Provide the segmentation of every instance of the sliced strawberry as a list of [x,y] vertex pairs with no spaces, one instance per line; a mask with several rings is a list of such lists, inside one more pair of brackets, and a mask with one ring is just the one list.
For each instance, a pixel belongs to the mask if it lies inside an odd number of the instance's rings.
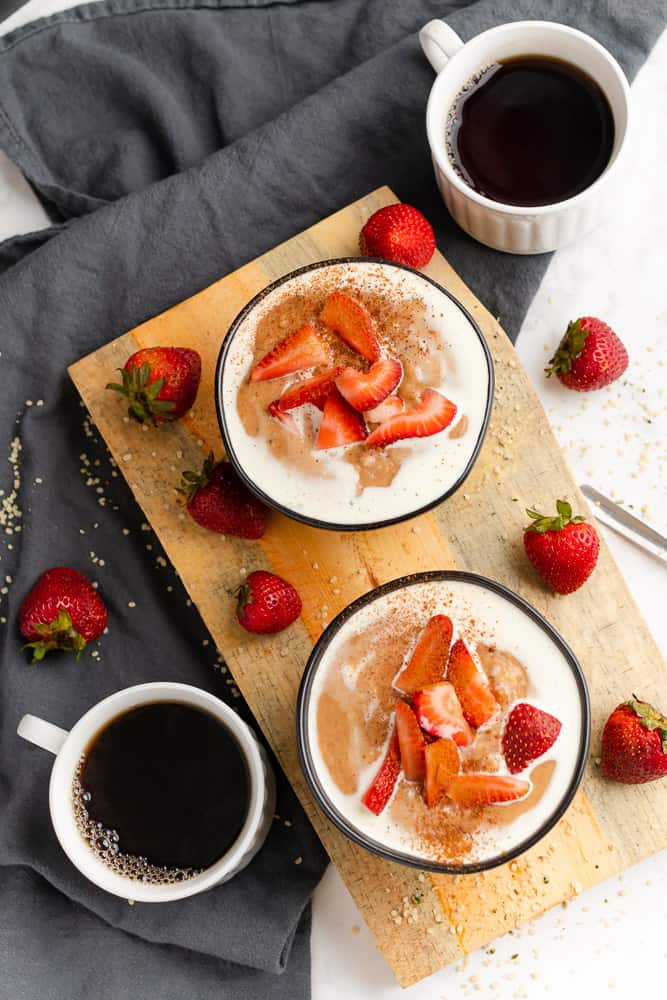
[[345,369],[336,381],[337,388],[350,405],[357,411],[363,412],[371,409],[381,402],[396,389],[402,379],[403,371],[401,363],[397,360],[392,358],[375,362],[366,373],[351,367]]
[[437,615],[430,619],[423,631],[408,663],[395,681],[395,686],[406,694],[413,695],[418,691],[444,679],[447,659],[452,635],[452,623],[450,618],[445,615]]
[[482,725],[498,712],[499,706],[491,691],[486,678],[477,667],[464,642],[459,639],[452,645],[447,671],[447,679],[453,684],[467,722],[476,729]]
[[335,380],[342,369],[338,367],[327,370],[311,378],[297,383],[285,391],[278,401],[279,409],[284,411],[310,403],[317,405],[335,389]]
[[512,801],[522,798],[527,794],[530,788],[529,782],[509,776],[493,774],[483,774],[467,773],[456,776],[450,781],[446,793],[448,797],[463,807],[475,807]]
[[317,450],[324,450],[365,440],[367,432],[363,417],[349,406],[340,394],[333,391],[326,399],[316,445]]
[[277,399],[269,404],[268,410],[272,417],[284,425],[289,432],[295,434],[299,434],[298,426],[293,416],[290,412],[284,412],[280,409]]
[[385,757],[373,782],[362,798],[363,804],[376,815],[380,814],[386,806],[392,795],[401,770],[401,764],[398,737],[394,729]]
[[294,372],[331,363],[331,353],[327,344],[320,338],[312,325],[306,324],[278,344],[259,361],[253,370],[250,381],[255,382],[283,377]]
[[416,693],[413,699],[413,704],[420,726],[428,732],[440,738],[450,738],[459,746],[467,746],[472,740],[472,733],[465,719],[453,685],[447,682],[440,682],[426,687]]
[[425,761],[424,754],[425,740],[414,712],[405,702],[399,701],[396,706],[396,728],[399,744],[401,764],[407,780],[412,781],[423,781],[425,772]]
[[392,417],[373,431],[369,436],[367,443],[371,446],[386,446],[400,439],[431,436],[440,432],[450,425],[456,414],[457,406],[433,389],[425,389],[420,402],[413,410]]
[[371,410],[367,412],[367,416],[370,421],[374,423],[384,423],[392,417],[404,412],[405,408],[405,403],[403,399],[396,395],[390,395],[378,405]]
[[444,796],[452,780],[460,772],[460,761],[458,748],[452,739],[444,738],[427,745],[425,752],[425,794],[426,804],[431,807],[437,804]]
[[365,307],[355,299],[348,295],[340,292],[334,292],[327,299],[322,310],[320,318],[325,325],[335,331],[347,345],[369,361],[374,362],[380,358],[380,351],[376,333],[375,322]]

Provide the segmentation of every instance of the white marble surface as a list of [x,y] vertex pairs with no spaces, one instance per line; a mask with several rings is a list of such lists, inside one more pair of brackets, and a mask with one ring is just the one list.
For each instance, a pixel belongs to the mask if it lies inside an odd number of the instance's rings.
[[[667,144],[663,110],[667,104],[667,32],[633,84],[636,114],[635,165],[615,217],[580,244],[556,253],[522,327],[517,346],[578,479],[624,501],[663,532],[667,532],[667,352],[667,212],[664,184]],[[667,919],[667,896],[661,887],[667,876],[667,851],[579,897],[565,909],[558,908],[495,943],[493,955],[483,950],[406,991],[399,990],[336,871],[330,866],[315,895],[312,943],[314,1000],[388,1000],[418,996],[421,1000],[459,1000],[479,991],[502,1000],[545,995],[631,997],[645,991],[659,994],[667,974],[667,946],[663,932]],[[584,396],[566,391],[555,381],[547,382],[541,371],[568,320],[588,313],[607,320],[626,341],[632,361],[626,377],[609,390]],[[619,537],[604,532],[655,637],[667,656],[667,568]],[[46,216],[19,173],[6,159],[0,157],[0,238],[46,225]],[[71,4],[60,0],[33,0],[0,26],[0,33]],[[547,503],[549,497],[530,497],[525,501]]]

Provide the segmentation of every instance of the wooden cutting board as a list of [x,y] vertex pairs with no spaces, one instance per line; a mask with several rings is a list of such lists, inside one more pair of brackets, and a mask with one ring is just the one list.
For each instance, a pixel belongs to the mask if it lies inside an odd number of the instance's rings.
[[[174,491],[183,469],[196,467],[210,448],[220,457],[221,443],[214,407],[213,376],[220,344],[234,316],[256,292],[288,271],[313,261],[356,253],[359,229],[374,210],[397,200],[389,188],[381,188],[74,364],[69,372],[99,430],[199,611],[401,986],[410,985],[522,922],[667,845],[667,782],[635,787],[614,786],[601,780],[595,763],[601,727],[610,710],[633,691],[657,702],[664,675],[660,654],[604,543],[596,572],[580,592],[562,599],[547,592],[532,573],[522,552],[521,534],[527,505],[550,510],[556,497],[568,497],[581,512],[586,508],[525,371],[504,332],[438,252],[424,271],[453,293],[475,317],[491,348],[497,373],[494,411],[486,442],[476,466],[462,490],[435,510],[410,522],[373,532],[342,534],[313,529],[272,513],[265,537],[257,543],[216,536],[196,526],[181,510]],[[432,877],[380,860],[345,838],[315,808],[298,764],[295,736],[295,704],[300,677],[310,651],[326,623],[354,598],[383,582],[416,571],[455,567],[491,576],[524,596],[562,632],[577,654],[587,675],[593,706],[592,759],[577,797],[560,824],[535,848],[511,864],[482,875]],[[149,431],[122,419],[122,401],[103,386],[137,347],[176,345],[197,348],[203,359],[203,378],[194,412],[176,425]],[[236,624],[230,594],[247,571],[268,567],[293,582],[303,598],[302,620],[276,637],[251,637]]]

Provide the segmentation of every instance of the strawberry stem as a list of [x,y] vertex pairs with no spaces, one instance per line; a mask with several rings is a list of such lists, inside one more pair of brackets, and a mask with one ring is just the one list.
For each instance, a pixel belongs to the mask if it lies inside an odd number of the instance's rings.
[[571,370],[573,362],[580,356],[584,348],[589,332],[582,327],[581,319],[569,323],[566,331],[554,355],[550,360],[549,365],[545,370],[548,378],[555,373],[567,373]]
[[584,517],[580,516],[573,516],[571,504],[565,500],[556,500],[557,516],[547,516],[542,514],[536,510],[531,508],[526,509],[526,514],[531,518],[533,523],[527,526],[524,530],[542,534],[548,531],[559,531],[569,524],[574,524],[584,522]]
[[187,470],[182,473],[181,486],[176,490],[180,493],[184,495],[189,499],[200,489],[207,485],[216,463],[213,452],[210,451],[199,473],[193,471]]
[[157,416],[164,420],[175,407],[175,402],[168,400],[157,399],[165,384],[165,378],[160,378],[150,383],[151,366],[146,362],[138,367],[132,367],[128,370],[120,369],[123,384],[108,382],[106,388],[123,394],[128,400],[128,415],[141,424],[148,420],[157,426]]
[[42,638],[27,644],[22,648],[31,648],[33,652],[32,663],[41,662],[49,651],[57,649],[74,652],[78,661],[86,645],[86,641],[73,627],[70,615],[65,611],[60,611],[55,619],[48,624],[34,623],[33,628]]
[[252,589],[248,583],[243,583],[234,591],[234,595],[237,599],[237,606],[240,614],[245,609],[247,605],[254,602]]
[[633,698],[625,704],[635,713],[639,720],[642,727],[649,731],[657,731],[661,741],[662,749],[663,753],[667,753],[667,718],[649,703],[640,700],[633,693]]

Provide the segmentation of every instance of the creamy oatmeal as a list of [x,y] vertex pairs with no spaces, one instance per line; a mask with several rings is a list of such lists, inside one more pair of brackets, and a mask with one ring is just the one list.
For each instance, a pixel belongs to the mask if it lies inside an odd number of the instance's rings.
[[[489,589],[459,579],[413,585],[376,599],[351,617],[336,634],[323,657],[314,680],[308,712],[308,735],[317,777],[330,801],[351,825],[377,843],[389,846],[405,855],[450,864],[474,863],[510,850],[536,832],[556,810],[568,790],[578,762],[585,720],[574,673],[557,644],[518,607]],[[395,738],[398,702],[419,717],[419,694],[407,695],[400,689],[401,679],[430,618],[447,615],[453,624],[452,646],[463,644],[470,652],[493,707],[487,721],[471,729],[469,743],[458,746],[457,782],[462,777],[497,779],[518,789],[514,800],[463,804],[443,793],[435,805],[429,803],[423,780],[408,780],[402,770],[386,802],[376,815],[365,803]],[[512,708],[527,704],[556,717],[563,726],[551,746],[517,773],[511,774],[505,759],[503,737]],[[425,731],[426,751],[438,738]],[[442,682],[448,682],[448,669],[443,663]]]
[[[270,499],[301,515],[345,526],[394,519],[427,506],[453,486],[465,471],[484,431],[490,383],[490,368],[476,329],[457,304],[419,274],[385,265],[356,262],[336,264],[296,275],[258,301],[234,331],[224,363],[221,395],[227,448],[251,481]],[[442,430],[427,437],[404,437],[383,446],[373,446],[373,432],[392,418],[378,417],[374,406],[357,414],[363,427],[363,437],[335,448],[318,446],[320,431],[327,416],[325,400],[315,399],[277,414],[276,407],[296,388],[331,371],[333,379],[352,368],[366,377],[375,367],[322,320],[323,309],[334,292],[355,300],[371,318],[377,337],[380,362],[398,361],[402,369],[399,386],[388,394],[399,399],[407,415],[419,408],[431,392],[451,403],[453,414]],[[250,378],[268,353],[306,326],[318,340],[318,365],[253,382]]]

